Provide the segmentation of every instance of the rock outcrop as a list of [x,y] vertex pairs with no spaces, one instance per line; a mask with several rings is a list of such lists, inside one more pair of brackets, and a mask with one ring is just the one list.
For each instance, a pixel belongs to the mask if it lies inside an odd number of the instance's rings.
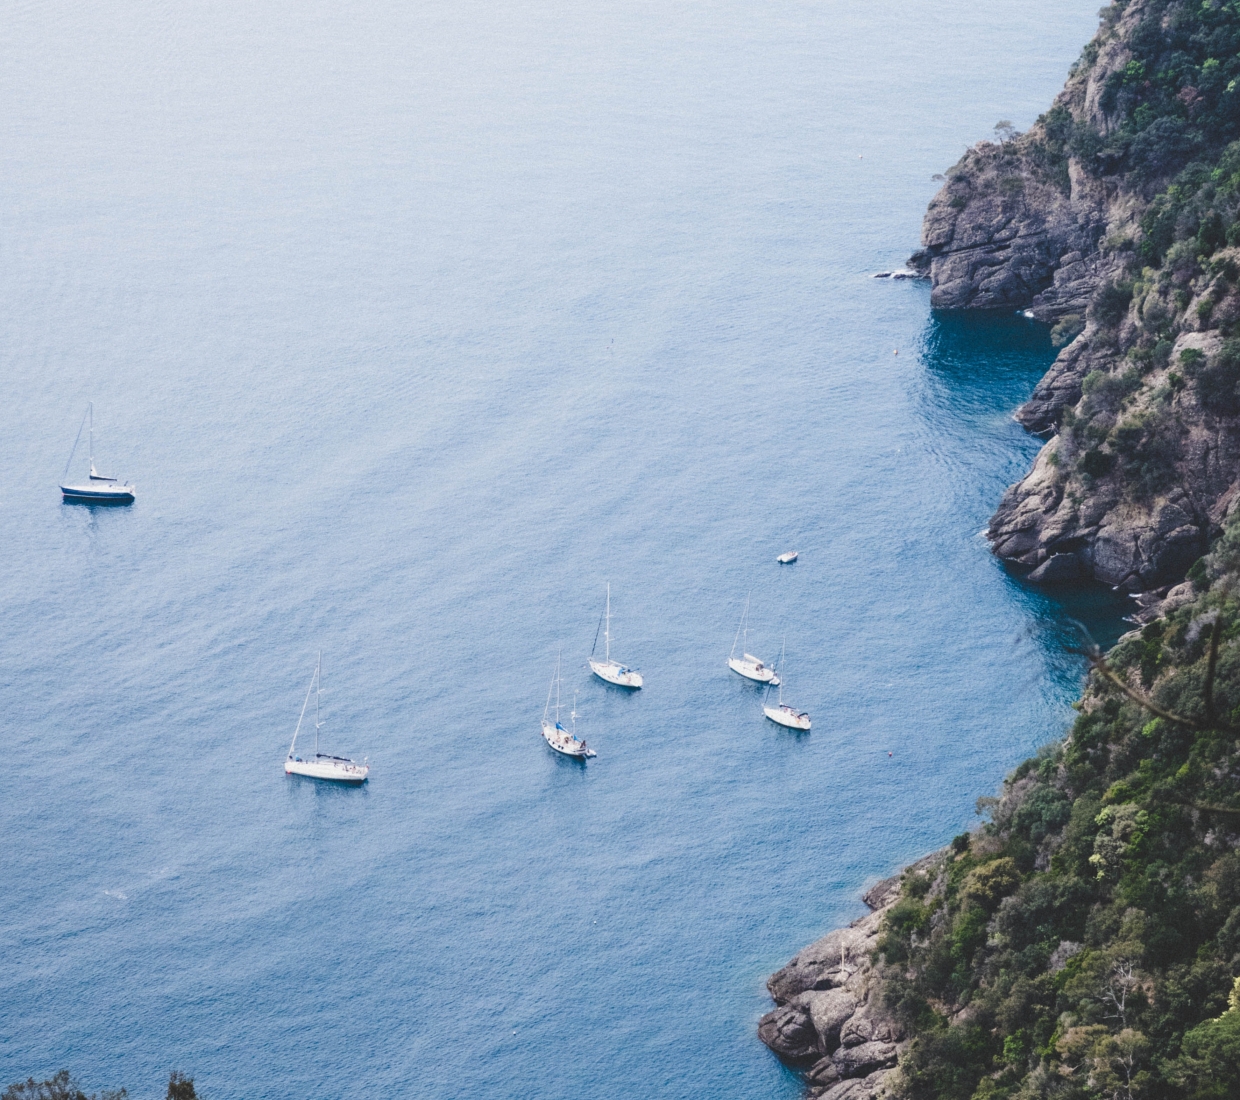
[[937,852],[868,891],[863,898],[872,911],[843,929],[836,929],[799,952],[766,982],[777,1007],[762,1017],[757,1030],[762,1041],[783,1060],[804,1070],[810,1096],[827,1100],[876,1100],[886,1095],[885,1082],[908,1043],[898,1022],[881,1002],[881,971],[874,958],[883,917],[899,897],[903,875],[920,872],[942,863],[945,853]]
[[[1183,44],[1182,26],[1196,17],[1184,3],[1131,0],[1102,9],[1103,24],[1051,108],[1027,133],[972,147],[951,171],[924,216],[923,247],[909,263],[931,279],[934,308],[1029,310],[1068,342],[1016,418],[1030,431],[1050,438],[1028,475],[1006,493],[986,531],[994,552],[1039,585],[1096,582],[1161,597],[1208,548],[1240,488],[1240,339],[1240,288],[1240,230],[1232,233],[1233,200],[1215,193],[1222,168],[1209,175],[1210,159],[1225,156],[1197,130],[1192,149],[1178,138],[1199,122],[1201,90],[1186,84],[1176,99],[1164,101],[1149,78]],[[1191,201],[1166,185],[1192,155],[1206,160]],[[1150,211],[1171,209],[1154,241]],[[1132,121],[1155,107],[1180,116]]]
[[1144,204],[1125,191],[1109,154],[1099,151],[1088,164],[1072,154],[1052,120],[1070,118],[1106,130],[1114,120],[1102,109],[1107,86],[1132,58],[1127,42],[1141,22],[1147,3],[1133,0],[1114,24],[1100,32],[1094,63],[1076,69],[1050,111],[1028,133],[973,147],[946,175],[946,182],[930,204],[923,223],[922,246],[909,265],[932,279],[931,305],[939,309],[1028,309],[1043,321],[1084,314],[1097,287],[1123,266],[1124,259],[1099,247],[1105,235],[1126,229]]

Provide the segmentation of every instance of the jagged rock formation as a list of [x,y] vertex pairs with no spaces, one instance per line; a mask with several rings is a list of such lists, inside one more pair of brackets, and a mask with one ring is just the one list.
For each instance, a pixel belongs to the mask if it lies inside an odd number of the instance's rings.
[[1207,55],[1240,36],[1240,17],[1180,0],[1132,0],[1103,9],[1103,24],[1048,113],[1025,135],[972,148],[952,170],[925,215],[922,249],[909,262],[932,279],[932,306],[942,309],[1028,309],[1070,340],[1017,418],[1028,430],[1051,437],[1028,476],[1007,492],[987,531],[995,553],[1045,585],[1093,580],[1139,592],[1168,589],[1216,538],[1240,487],[1240,347],[1226,344],[1240,329],[1240,248],[1240,201],[1240,181],[1230,179],[1237,148],[1219,139],[1240,133],[1239,82],[1210,84],[1222,63]]
[[1130,3],[1110,32],[1102,32],[1095,62],[1074,71],[1051,111],[1026,134],[998,143],[983,142],[966,153],[929,206],[923,225],[922,248],[909,263],[932,279],[931,305],[940,309],[1030,309],[1043,321],[1074,313],[1083,315],[1097,286],[1123,263],[1100,246],[1105,234],[1130,222],[1134,211],[1132,196],[1123,194],[1120,179],[1105,171],[1113,165],[1106,156],[1087,166],[1071,154],[1062,132],[1065,115],[1105,130],[1111,121],[1100,105],[1108,82],[1132,57],[1125,43],[1140,23],[1146,4]]
[[778,1007],[761,1018],[758,1037],[788,1063],[805,1068],[809,1095],[827,1100],[877,1100],[887,1094],[883,1084],[908,1044],[899,1023],[883,1003],[881,995],[881,972],[873,960],[884,915],[899,898],[904,874],[922,873],[942,863],[946,854],[939,851],[870,889],[863,898],[872,911],[843,929],[836,929],[801,951],[768,980],[767,987]]

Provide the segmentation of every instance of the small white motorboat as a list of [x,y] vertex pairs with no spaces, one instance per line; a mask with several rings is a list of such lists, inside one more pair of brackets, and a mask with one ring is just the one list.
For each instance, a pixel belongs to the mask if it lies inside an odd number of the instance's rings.
[[[770,720],[785,727],[802,731],[808,731],[812,728],[809,713],[797,711],[794,707],[784,704],[782,697],[782,681],[777,681],[779,688],[779,694],[778,705],[774,707],[764,705],[764,714]],[[781,645],[780,669],[784,669],[784,649]]]
[[[81,425],[59,486],[65,501],[86,502],[109,504],[129,504],[135,501],[135,486],[113,478],[98,474],[93,461],[93,402],[91,402]],[[89,422],[89,475],[87,481],[74,483],[68,482],[69,472],[80,438],[81,430]]]
[[[560,659],[557,655],[557,662],[541,724],[542,734],[548,745],[556,752],[562,755],[577,759],[584,759],[597,756],[595,751],[589,748],[584,740],[576,737],[575,722],[577,715],[575,706],[571,713],[573,727],[571,731],[565,728],[559,720],[560,704]],[[551,721],[549,717],[552,689],[556,695],[555,722]]]
[[[295,731],[284,766],[285,774],[350,784],[359,784],[367,781],[369,769],[366,759],[360,764],[351,759],[319,752],[321,679],[321,652],[320,654]],[[315,731],[315,743],[313,756],[301,756],[296,753],[296,742],[312,690],[316,698]]]
[[798,557],[798,551],[793,550],[784,553],[778,556],[776,560],[781,564],[789,564],[797,561]]
[[[593,658],[594,648],[588,663],[590,668],[595,675],[606,682],[629,689],[640,689],[643,685],[643,679],[639,672],[610,658],[610,587],[608,582],[607,589],[604,638],[605,642],[605,659],[599,662]],[[596,630],[595,648],[597,644],[597,632]]]
[[743,637],[747,640],[747,622],[749,607],[749,598],[747,597],[746,604],[734,643],[732,652],[727,661],[727,665],[730,669],[746,678],[763,684],[778,685],[780,681],[776,670],[767,666],[758,658],[745,651],[742,643],[743,658],[735,658],[735,649]]

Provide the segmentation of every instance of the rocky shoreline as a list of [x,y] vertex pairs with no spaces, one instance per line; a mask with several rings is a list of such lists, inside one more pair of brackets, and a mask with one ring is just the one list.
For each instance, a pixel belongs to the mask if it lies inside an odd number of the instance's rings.
[[[1015,419],[1047,440],[1028,475],[1007,490],[986,531],[993,553],[1035,585],[1105,583],[1136,596],[1137,619],[1147,624],[1195,600],[1205,555],[1240,509],[1240,143],[1229,115],[1208,116],[1212,96],[1232,95],[1240,79],[1213,90],[1216,57],[1183,67],[1191,31],[1216,10],[1170,0],[1121,0],[1102,9],[1101,25],[1049,110],[1023,135],[1002,123],[994,141],[979,142],[947,173],[924,218],[921,246],[904,270],[875,277],[929,277],[932,309],[1022,311],[1050,325],[1059,354]],[[865,894],[871,913],[804,948],[766,983],[777,1007],[761,1018],[758,1035],[781,1059],[805,1072],[810,1095],[828,1100],[872,1100],[903,1091],[898,1063],[913,1041],[883,1002],[884,975],[878,949],[882,925],[908,875],[927,875],[930,899],[941,889],[947,851],[926,857]]]
[[929,855],[868,890],[862,897],[871,912],[845,927],[831,932],[799,952],[767,981],[767,987],[777,1007],[762,1017],[757,1031],[762,1041],[785,1062],[805,1071],[810,1096],[824,1100],[879,1100],[887,1094],[887,1080],[910,1041],[883,1002],[881,986],[882,971],[875,958],[883,917],[900,896],[903,881],[907,875],[937,876],[947,857],[947,849]]

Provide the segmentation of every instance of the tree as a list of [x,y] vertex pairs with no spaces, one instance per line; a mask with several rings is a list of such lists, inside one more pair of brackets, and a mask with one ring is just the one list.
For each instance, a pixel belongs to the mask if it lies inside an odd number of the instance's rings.
[[998,140],[1001,145],[1005,144],[1015,138],[1018,132],[1010,120],[1001,120],[994,126],[994,132]]
[[173,1070],[170,1077],[165,1100],[197,1100],[193,1079]]
[[0,1095],[0,1100],[126,1100],[128,1092],[124,1089],[104,1091],[100,1097],[95,1094],[87,1095],[66,1069],[62,1069],[52,1077],[41,1082],[36,1082],[32,1076],[25,1083],[17,1082],[9,1085]]

